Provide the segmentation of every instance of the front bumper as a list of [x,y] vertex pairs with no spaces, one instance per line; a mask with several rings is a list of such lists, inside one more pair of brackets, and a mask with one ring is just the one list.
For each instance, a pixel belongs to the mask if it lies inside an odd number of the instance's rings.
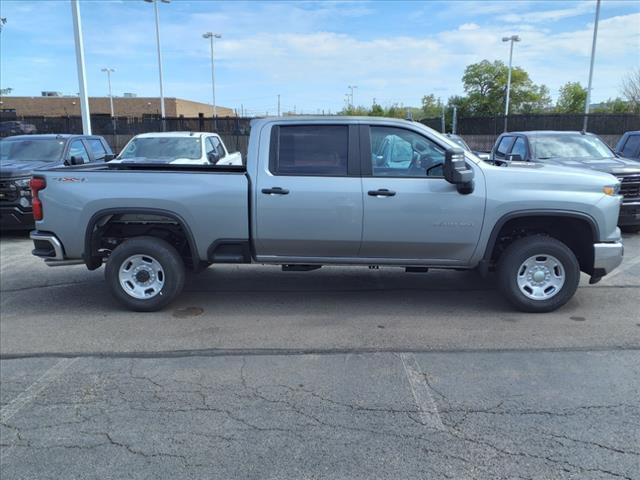
[[35,223],[31,209],[25,210],[16,205],[9,206],[0,206],[0,228],[4,230],[28,230],[33,228]]
[[617,242],[605,243],[598,243],[594,244],[594,277],[601,277],[610,273],[622,263],[624,252],[624,246],[621,240]]
[[620,212],[618,221],[618,225],[623,226],[631,226],[640,225],[640,198],[639,200],[627,202],[623,202],[620,208]]

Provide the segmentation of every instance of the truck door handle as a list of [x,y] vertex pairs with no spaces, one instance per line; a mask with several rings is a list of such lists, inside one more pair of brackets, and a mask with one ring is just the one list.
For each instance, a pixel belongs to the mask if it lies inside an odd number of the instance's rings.
[[372,190],[368,191],[368,195],[371,196],[385,196],[389,197],[397,195],[395,191],[391,191],[387,189],[379,189],[377,190]]
[[284,189],[280,187],[273,187],[271,188],[265,188],[261,190],[263,194],[272,194],[285,195],[289,194],[289,190],[288,189]]

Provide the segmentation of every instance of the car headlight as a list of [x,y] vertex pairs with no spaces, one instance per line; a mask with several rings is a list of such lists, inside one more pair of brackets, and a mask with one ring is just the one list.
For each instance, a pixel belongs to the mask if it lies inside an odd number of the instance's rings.
[[18,187],[22,189],[29,188],[30,181],[30,177],[24,177],[26,178],[21,178],[14,180],[14,184]]
[[604,194],[610,196],[614,196],[619,195],[620,189],[620,185],[618,182],[617,184],[604,186],[602,190]]

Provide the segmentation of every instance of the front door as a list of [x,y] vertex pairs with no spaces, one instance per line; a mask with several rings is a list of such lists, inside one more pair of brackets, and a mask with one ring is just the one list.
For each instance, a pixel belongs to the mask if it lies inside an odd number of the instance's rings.
[[357,257],[361,241],[363,208],[361,180],[355,167],[359,167],[357,126],[322,124],[290,125],[271,126],[268,162],[261,154],[257,181],[256,204],[256,254],[259,260],[270,261],[272,257],[287,258],[350,258]]
[[363,162],[363,185],[364,218],[362,244],[359,257],[370,258],[390,258],[407,260],[408,264],[465,264],[470,260],[480,236],[485,206],[485,190],[481,170],[469,161],[476,174],[474,193],[463,195],[442,177],[445,148],[420,133],[409,129],[381,126],[373,126],[363,130],[363,135],[369,137],[370,152],[363,153],[370,158],[371,166],[369,170],[367,158]]

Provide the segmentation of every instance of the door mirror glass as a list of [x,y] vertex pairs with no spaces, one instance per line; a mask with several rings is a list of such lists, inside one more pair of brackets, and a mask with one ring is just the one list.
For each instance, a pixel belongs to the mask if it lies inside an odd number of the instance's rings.
[[474,171],[467,166],[465,160],[464,150],[457,148],[446,149],[445,156],[445,160],[443,168],[444,177],[448,182],[456,185],[461,193],[470,193],[473,189],[473,185]]

